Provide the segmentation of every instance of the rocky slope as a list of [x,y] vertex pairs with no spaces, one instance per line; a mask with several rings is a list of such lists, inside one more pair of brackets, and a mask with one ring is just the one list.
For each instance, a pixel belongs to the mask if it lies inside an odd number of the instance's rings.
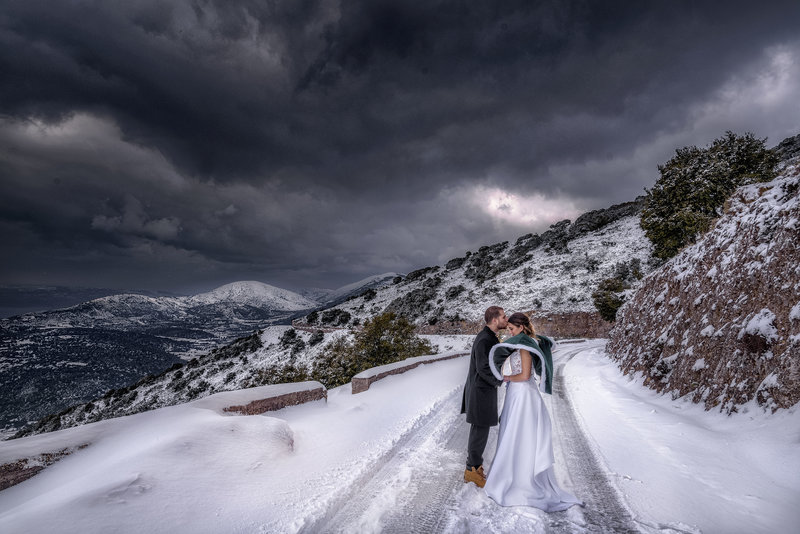
[[797,165],[799,136],[778,145],[786,162],[779,177],[772,182],[741,187],[727,202],[724,214],[709,232],[645,279],[633,296],[619,311],[616,324],[610,335],[608,350],[626,373],[641,373],[650,388],[704,403],[707,409],[715,407],[727,412],[735,411],[752,401],[767,409],[787,408],[800,401],[800,230],[800,169]]

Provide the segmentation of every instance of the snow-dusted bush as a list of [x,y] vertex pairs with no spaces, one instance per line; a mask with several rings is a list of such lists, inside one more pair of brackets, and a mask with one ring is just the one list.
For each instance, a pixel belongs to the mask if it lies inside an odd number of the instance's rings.
[[433,352],[433,348],[430,342],[417,336],[414,325],[404,317],[391,312],[385,312],[365,322],[363,329],[355,333],[353,342],[341,337],[326,346],[323,352],[313,365],[312,378],[330,388],[347,383],[356,374],[369,368],[399,361]]
[[696,237],[709,229],[713,220],[720,216],[723,205],[737,187],[758,182],[768,182],[776,176],[775,167],[779,160],[773,151],[765,148],[765,140],[756,139],[751,133],[739,136],[729,131],[706,148],[690,146],[676,150],[676,155],[665,164],[658,167],[661,176],[652,189],[648,189],[641,217],[641,225],[654,247],[653,255],[665,260],[676,255],[681,248],[695,241]]
[[617,311],[624,302],[624,298],[621,293],[624,289],[623,281],[618,278],[607,278],[600,282],[597,289],[592,295],[593,303],[603,319],[610,322],[615,320]]
[[640,280],[643,276],[640,258],[634,258],[629,262],[617,262],[614,267],[614,276],[600,281],[597,288],[592,295],[593,304],[603,319],[610,322],[615,322],[617,311],[625,301],[625,291],[631,289],[636,281]]

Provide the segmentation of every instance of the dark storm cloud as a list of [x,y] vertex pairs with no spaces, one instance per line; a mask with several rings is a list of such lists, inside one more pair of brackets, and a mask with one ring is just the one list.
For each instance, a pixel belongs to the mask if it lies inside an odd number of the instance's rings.
[[[283,284],[339,284],[383,270],[406,270],[444,260],[485,244],[543,229],[557,218],[631,199],[655,180],[656,166],[683,144],[706,144],[726,130],[750,130],[774,144],[800,127],[797,105],[800,53],[797,2],[502,2],[296,1],[52,2],[4,1],[0,16],[0,222],[3,232],[3,280],[116,285],[176,289],[250,277]],[[521,218],[514,205],[537,200],[552,203],[535,222]],[[496,200],[495,212],[481,208]]]

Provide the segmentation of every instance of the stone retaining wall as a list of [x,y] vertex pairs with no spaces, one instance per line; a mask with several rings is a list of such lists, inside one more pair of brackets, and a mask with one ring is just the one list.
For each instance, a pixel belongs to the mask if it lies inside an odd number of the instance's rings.
[[556,338],[607,338],[613,324],[601,318],[598,312],[587,312],[577,311],[560,313],[546,312],[533,312],[531,320],[537,333]]
[[327,400],[327,391],[324,386],[320,386],[319,388],[294,392],[252,401],[245,405],[237,405],[224,408],[223,411],[228,412],[235,412],[244,415],[256,415],[271,411],[279,410],[285,407],[301,404],[318,400]]
[[[613,325],[600,317],[599,313],[595,312],[576,311],[570,312],[553,312],[527,311],[537,332],[555,338],[569,338],[573,337],[590,338],[606,338]],[[419,325],[416,330],[418,334],[433,335],[476,334],[484,327],[484,321],[444,321],[431,325]]]
[[30,458],[25,458],[4,464],[0,466],[0,491],[4,490],[20,483],[34,476],[47,467],[75,451],[85,448],[89,444],[84,444],[77,447],[71,448],[67,448],[54,452],[43,453]]

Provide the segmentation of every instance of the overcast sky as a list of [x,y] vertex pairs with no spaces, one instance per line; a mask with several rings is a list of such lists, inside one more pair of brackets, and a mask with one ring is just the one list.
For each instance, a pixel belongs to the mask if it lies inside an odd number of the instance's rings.
[[544,230],[554,222],[637,197],[658,178],[657,167],[685,145],[705,146],[728,130],[753,133],[771,146],[800,130],[800,1],[604,1],[501,2],[457,1],[172,0],[0,1],[0,229],[2,236],[0,284],[51,284],[196,292],[237,280],[258,280],[284,287],[337,287],[374,274],[439,264],[481,246]]

